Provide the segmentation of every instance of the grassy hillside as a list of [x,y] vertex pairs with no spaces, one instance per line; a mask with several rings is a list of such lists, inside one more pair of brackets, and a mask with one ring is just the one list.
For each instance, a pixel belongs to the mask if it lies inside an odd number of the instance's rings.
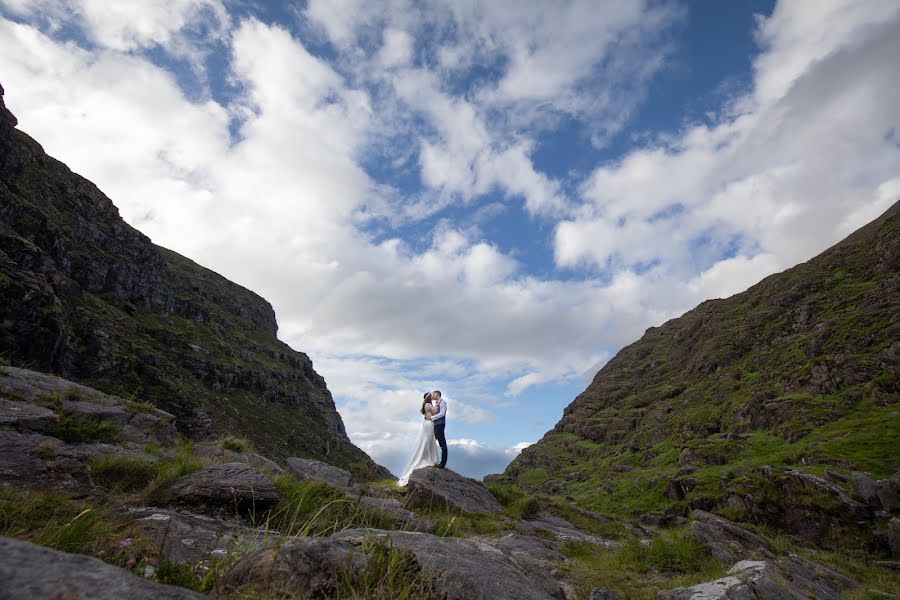
[[672,515],[697,507],[740,511],[723,504],[733,489],[747,485],[755,467],[785,465],[818,475],[830,468],[842,471],[863,470],[877,478],[891,476],[900,466],[900,298],[900,205],[895,205],[883,217],[811,261],[767,278],[745,292],[723,300],[711,300],[657,328],[650,328],[641,339],[620,351],[594,378],[592,384],[565,409],[563,419],[536,444],[526,449],[498,480],[513,480],[526,489],[573,496],[583,506],[621,515],[643,510]]

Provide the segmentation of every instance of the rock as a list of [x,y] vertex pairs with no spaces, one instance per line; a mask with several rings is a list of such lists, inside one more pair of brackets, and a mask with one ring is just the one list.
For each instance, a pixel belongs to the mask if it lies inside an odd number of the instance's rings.
[[816,563],[793,555],[776,561],[741,561],[733,566],[726,577],[689,587],[660,592],[656,596],[656,600],[790,600],[794,598],[814,598],[824,600],[840,600],[843,590],[857,587],[856,583],[839,574]]
[[15,429],[19,431],[42,431],[53,423],[57,422],[59,417],[55,412],[43,407],[25,402],[15,401],[0,398],[0,427],[6,427]]
[[153,408],[148,411],[138,411],[131,415],[127,423],[122,429],[122,437],[126,440],[141,443],[155,441],[167,446],[174,443],[176,432],[176,419],[174,415],[157,408]]
[[352,483],[353,479],[351,474],[343,469],[316,460],[293,457],[287,459],[287,470],[296,477],[302,480],[316,480],[325,482],[338,487],[349,487]]
[[569,540],[589,542],[610,549],[617,549],[622,547],[618,542],[603,539],[579,529],[563,518],[542,511],[533,519],[525,520],[520,523],[520,529],[528,534],[538,530],[552,535],[561,542]]
[[216,558],[239,556],[257,549],[271,545],[279,539],[277,535],[262,529],[247,528],[237,523],[216,519],[210,517],[155,508],[137,508],[128,510],[126,514],[131,522],[148,537],[153,540],[161,555],[170,562],[197,564]]
[[393,520],[398,529],[430,533],[434,531],[434,524],[429,520],[417,516],[412,512],[406,509],[400,501],[396,499],[367,496],[361,496],[358,501],[361,505],[378,511],[385,514]]
[[900,519],[894,518],[890,520],[888,527],[888,543],[892,557],[897,560],[900,560]]
[[666,495],[670,500],[677,501],[685,499],[688,493],[696,487],[697,483],[696,479],[686,478],[680,479],[673,479],[669,481],[666,491]]
[[10,483],[25,489],[72,491],[87,492],[90,488],[89,455],[79,448],[63,443],[55,438],[33,433],[21,433],[9,430],[0,430],[0,483]]
[[182,588],[158,584],[136,576],[127,571],[87,556],[67,554],[11,538],[0,538],[0,597],[4,600],[34,600],[38,599],[71,600],[77,599],[106,600],[202,600],[207,597]]
[[278,464],[264,456],[253,452],[241,453],[225,448],[219,446],[207,444],[197,444],[194,449],[194,455],[203,458],[222,463],[244,463],[259,470],[276,475],[281,475],[284,471]]
[[129,413],[124,409],[119,406],[101,404],[87,401],[77,400],[66,400],[62,402],[62,410],[76,418],[90,420],[96,422],[108,421],[120,426],[124,425],[129,420]]
[[744,559],[755,558],[774,558],[771,548],[771,544],[765,539],[744,529],[725,519],[701,510],[693,510],[690,516],[692,520],[690,524],[689,533],[695,540],[709,548],[712,555],[719,562],[730,565]]
[[367,566],[368,561],[365,554],[354,547],[351,543],[330,538],[303,537],[291,539],[279,547],[260,550],[244,556],[216,582],[216,593],[219,597],[251,591],[279,598],[337,597],[340,584],[347,578],[356,576]]
[[836,471],[832,469],[825,469],[824,473],[827,479],[834,483],[839,484],[839,485],[848,483],[851,481],[851,477],[843,473]]
[[227,463],[208,466],[198,471],[178,478],[163,492],[172,505],[191,507],[215,514],[230,514],[262,511],[272,507],[278,502],[278,494],[276,488],[262,473],[243,463]]
[[430,505],[435,502],[468,513],[497,513],[502,512],[502,507],[496,499],[481,483],[462,476],[448,469],[441,469],[434,467],[429,467],[413,471],[408,484],[410,502],[416,505]]
[[388,538],[393,545],[410,550],[413,554],[424,575],[428,577],[437,596],[449,600],[530,600],[565,599],[563,589],[544,568],[533,561],[516,559],[491,544],[475,539],[444,538],[422,533],[394,532],[366,529],[341,531],[330,538],[361,544],[373,538]]
[[878,484],[866,474],[855,470],[851,475],[851,492],[853,497],[860,501],[872,506],[878,503]]
[[890,478],[879,480],[877,483],[877,496],[883,510],[889,513],[900,514],[900,473],[899,473]]
[[[867,505],[851,498],[843,488],[814,475],[791,469],[767,467],[754,469],[757,478],[738,478],[728,483],[729,491],[725,493],[724,505],[745,511],[748,520],[774,527],[799,535],[816,544],[835,542],[844,537],[848,531],[860,531],[859,526],[870,522],[873,513]],[[739,488],[741,493],[734,493]]]
[[472,538],[491,545],[499,549],[509,556],[525,560],[531,560],[543,564],[547,563],[562,562],[566,560],[566,556],[551,547],[548,541],[534,536],[515,533],[506,533],[495,537],[482,537]]
[[624,600],[624,597],[611,590],[604,588],[596,588],[592,590],[588,600]]

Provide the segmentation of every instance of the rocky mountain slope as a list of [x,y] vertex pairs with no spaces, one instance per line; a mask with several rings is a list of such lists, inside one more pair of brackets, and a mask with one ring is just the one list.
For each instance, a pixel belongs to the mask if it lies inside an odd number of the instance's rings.
[[[343,469],[314,460],[291,457],[275,462],[232,437],[197,444],[178,439],[174,416],[149,405],[119,398],[57,377],[14,367],[0,367],[0,599],[13,600],[42,598],[275,600],[321,598],[432,600],[620,600],[624,598],[781,600],[788,598],[884,597],[881,591],[895,589],[900,580],[880,566],[864,566],[865,552],[827,553],[743,527],[699,509],[672,527],[641,524],[636,519],[607,517],[546,494],[527,494],[514,486],[486,486],[445,469],[427,468],[414,471],[405,490],[392,481],[362,482]],[[900,520],[894,519],[891,541],[900,553]]]
[[309,358],[276,339],[277,325],[271,305],[257,295],[171,251],[157,246],[121,219],[115,206],[96,186],[45,154],[40,145],[15,127],[16,119],[0,102],[0,361],[58,374],[119,396],[151,403],[175,415],[184,434],[199,439],[223,432],[244,436],[272,457],[298,455],[323,459],[376,478],[388,475],[349,441],[324,380],[315,371]]
[[615,514],[644,514],[645,521],[667,522],[694,509],[714,510],[737,519],[805,535],[818,544],[842,544],[851,536],[883,543],[887,512],[898,510],[889,485],[882,502],[874,498],[877,484],[861,472],[889,481],[900,465],[900,202],[881,217],[812,260],[765,279],[742,294],[706,302],[682,316],[647,331],[641,339],[622,350],[597,373],[589,387],[566,408],[560,422],[537,443],[526,449],[495,481],[513,481],[532,491],[568,495],[587,508]]

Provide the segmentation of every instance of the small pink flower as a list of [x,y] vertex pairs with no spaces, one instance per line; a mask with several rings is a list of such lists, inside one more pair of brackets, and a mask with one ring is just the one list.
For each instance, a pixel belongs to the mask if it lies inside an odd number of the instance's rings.
[[147,565],[154,566],[158,563],[157,562],[156,558],[150,557],[149,557],[144,560]]
[[136,565],[137,564],[137,560],[133,557],[132,557],[128,559],[126,564],[127,564],[128,567],[132,567]]
[[119,545],[120,548],[128,548],[132,546],[133,542],[132,538],[127,538],[123,540],[122,540]]

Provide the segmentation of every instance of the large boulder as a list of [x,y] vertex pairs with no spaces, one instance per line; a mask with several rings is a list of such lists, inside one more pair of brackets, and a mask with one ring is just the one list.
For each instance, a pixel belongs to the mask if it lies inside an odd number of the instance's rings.
[[771,544],[764,538],[748,531],[723,518],[701,510],[695,510],[690,514],[691,522],[689,528],[690,535],[700,543],[708,547],[713,557],[725,564],[731,565],[744,559],[757,558],[773,558]]
[[0,600],[30,600],[45,599],[66,600],[70,599],[99,600],[201,600],[208,598],[185,589],[158,584],[136,576],[127,571],[87,556],[67,554],[11,538],[0,538]]
[[741,561],[730,569],[726,577],[689,587],[660,592],[656,596],[656,600],[695,600],[701,598],[705,600],[789,600],[795,598],[814,598],[822,600],[839,600],[845,590],[857,587],[855,582],[817,563],[793,555],[776,561]]
[[462,476],[448,469],[442,469],[434,467],[429,467],[413,471],[408,484],[410,502],[416,505],[428,505],[437,504],[468,513],[497,513],[502,512],[502,507],[493,495],[479,482]]
[[449,600],[563,600],[565,596],[562,588],[544,567],[533,561],[520,559],[507,554],[490,543],[475,539],[445,538],[423,533],[401,532],[391,532],[368,529],[354,529],[336,533],[331,539],[342,540],[357,545],[366,543],[374,538],[389,540],[394,546],[411,551],[424,576],[429,578],[431,585],[437,596]]
[[362,572],[368,564],[367,556],[348,542],[327,538],[304,537],[291,539],[279,547],[265,549],[245,555],[224,575],[216,582],[216,594],[221,597],[237,594],[259,593],[266,596],[289,599],[317,597],[322,598],[337,597],[341,584]]
[[207,516],[155,508],[135,508],[127,511],[128,518],[145,536],[154,542],[162,557],[173,563],[187,563],[195,565],[215,559],[238,556],[275,543],[279,538],[266,530],[245,527],[236,522],[218,519]]
[[398,529],[431,533],[434,531],[434,523],[427,519],[417,516],[411,511],[407,510],[404,506],[398,499],[367,496],[361,496],[358,500],[359,504],[369,509],[375,510],[385,515],[390,518]]
[[304,480],[322,481],[338,487],[349,487],[353,481],[352,475],[346,470],[316,460],[293,457],[287,459],[287,468],[290,473],[299,479]]
[[264,511],[274,506],[279,500],[277,489],[267,477],[255,469],[243,463],[227,463],[207,466],[196,472],[180,477],[159,494],[171,505],[190,507],[207,513],[218,514],[231,514]]

